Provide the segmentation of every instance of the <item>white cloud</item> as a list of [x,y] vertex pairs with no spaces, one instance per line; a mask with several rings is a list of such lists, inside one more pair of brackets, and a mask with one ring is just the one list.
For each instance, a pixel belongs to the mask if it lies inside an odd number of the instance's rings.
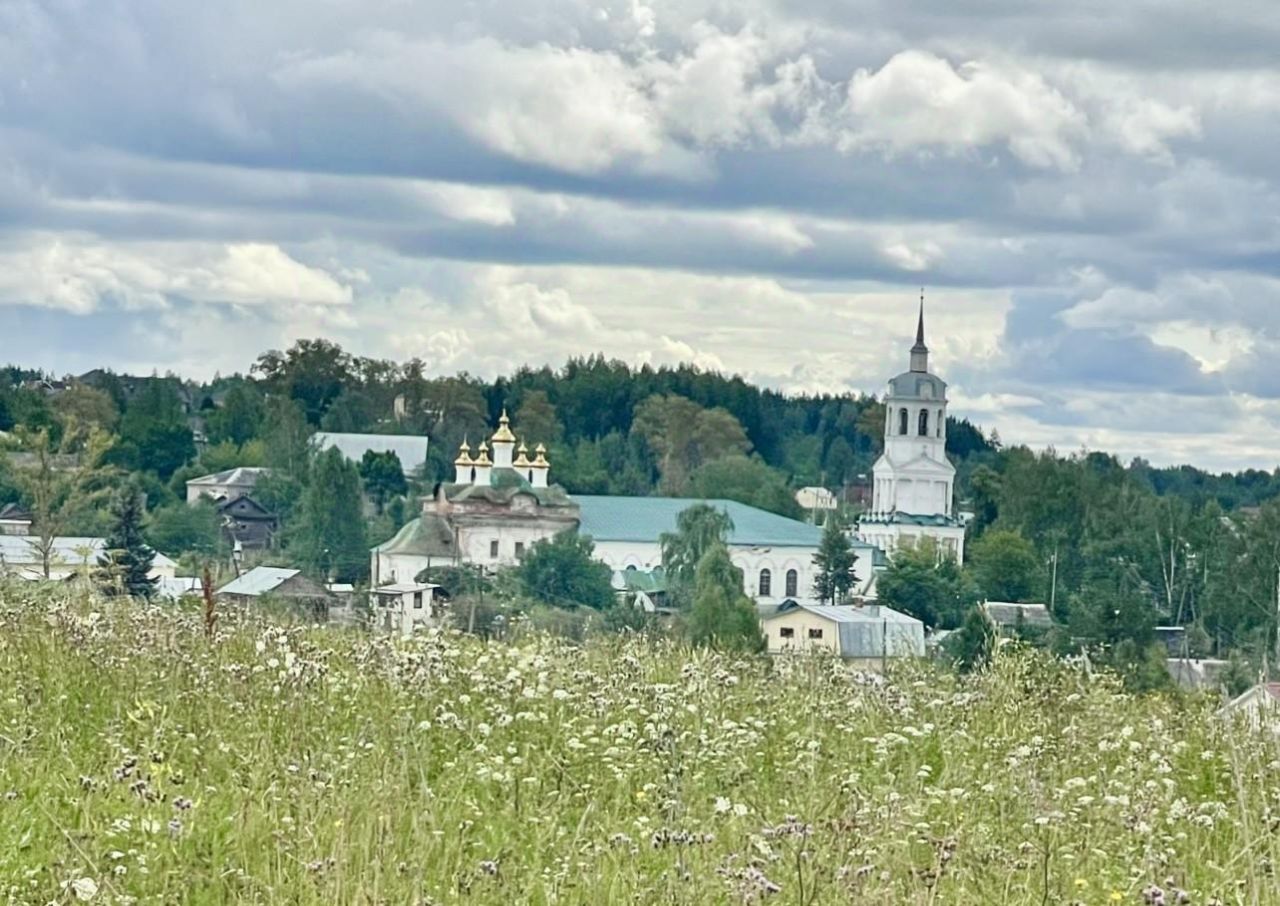
[[80,237],[45,237],[22,247],[0,252],[0,303],[44,306],[84,314],[97,308],[103,299],[111,299],[127,308],[158,307],[178,298],[190,301],[247,305],[286,303],[330,306],[350,303],[353,291],[325,271],[299,263],[273,243],[243,243],[216,245],[168,243],[112,244]]
[[967,150],[998,143],[1007,145],[1010,151],[1028,166],[1074,170],[1080,159],[1072,144],[1085,133],[1086,117],[1065,97],[1035,72],[1008,65],[971,61],[954,68],[947,60],[926,52],[910,50],[895,55],[878,70],[858,69],[848,85],[847,111],[852,121],[839,142],[846,149],[876,147],[895,152],[935,148],[953,151]]

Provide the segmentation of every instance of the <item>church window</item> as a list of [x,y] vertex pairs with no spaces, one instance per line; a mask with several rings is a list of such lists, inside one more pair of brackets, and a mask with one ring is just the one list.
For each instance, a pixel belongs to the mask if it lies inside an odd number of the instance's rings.
[[786,572],[785,579],[785,593],[787,597],[795,598],[798,593],[798,574],[795,569],[791,569]]
[[490,543],[490,559],[496,559],[499,555],[499,540],[492,540]]
[[936,437],[941,438],[942,436],[943,426],[945,421],[942,409],[937,412],[935,423]]
[[514,548],[516,557],[520,557],[524,554],[525,546],[524,542],[515,542]]
[[908,421],[909,417],[907,409],[904,408],[899,411],[899,429],[898,433],[905,436],[908,432]]
[[759,574],[758,589],[759,596],[764,597],[771,597],[771,571],[768,569],[762,569]]
[[470,482],[475,484],[477,472],[474,467],[470,469]]
[[922,409],[919,414],[918,427],[919,436],[927,437],[929,433],[928,427],[929,425],[929,413],[927,409]]

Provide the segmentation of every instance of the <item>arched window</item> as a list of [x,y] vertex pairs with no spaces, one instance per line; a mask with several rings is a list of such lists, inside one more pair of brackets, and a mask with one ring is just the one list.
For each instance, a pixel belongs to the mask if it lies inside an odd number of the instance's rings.
[[927,437],[929,432],[928,428],[929,424],[929,413],[927,409],[922,409],[919,414],[918,427],[918,434],[922,437]]
[[758,593],[759,597],[771,597],[771,573],[769,569],[762,569],[759,574]]
[[474,467],[470,471],[470,481],[473,485],[475,482],[477,473]]
[[942,409],[937,411],[935,425],[936,437],[941,438],[942,436],[943,428],[945,421]]
[[906,408],[902,408],[899,412],[899,429],[898,433],[905,436],[908,432],[908,411]]
[[794,569],[789,569],[785,575],[785,593],[788,598],[795,598],[798,594],[798,572]]

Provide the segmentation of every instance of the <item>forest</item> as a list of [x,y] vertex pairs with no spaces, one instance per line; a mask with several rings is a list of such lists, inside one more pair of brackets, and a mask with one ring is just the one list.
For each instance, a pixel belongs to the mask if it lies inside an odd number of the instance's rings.
[[[802,519],[793,490],[815,484],[837,491],[851,520],[881,446],[883,408],[873,395],[787,395],[694,367],[637,367],[595,356],[570,360],[561,369],[522,367],[492,381],[465,374],[433,376],[430,363],[415,359],[403,364],[355,356],[319,338],[261,354],[249,372],[197,382],[174,375],[131,376],[100,370],[69,379],[12,367],[0,371],[0,426],[8,453],[0,462],[0,500],[39,511],[64,534],[105,534],[103,496],[125,479],[146,493],[148,543],[188,562],[220,554],[217,520],[204,508],[184,504],[185,480],[240,465],[273,469],[259,495],[283,521],[276,558],[361,579],[369,545],[386,539],[415,514],[415,496],[449,477],[460,442],[484,439],[504,408],[522,441],[547,444],[552,479],[571,493],[649,494],[732,499]],[[946,448],[957,468],[958,507],[973,514],[964,569],[922,551],[897,558],[880,582],[883,599],[941,629],[958,629],[979,599],[1047,602],[1066,631],[1047,644],[1099,643],[1122,665],[1152,666],[1156,625],[1185,625],[1185,654],[1235,658],[1241,671],[1257,669],[1275,648],[1280,571],[1280,470],[1213,474],[1191,466],[1155,467],[1142,459],[1124,463],[1103,451],[1038,451],[1002,444],[997,428],[951,419]],[[431,446],[422,476],[405,485],[384,463],[345,464],[315,456],[308,439],[315,430],[427,435]],[[360,531],[340,530],[333,486],[361,496]]]

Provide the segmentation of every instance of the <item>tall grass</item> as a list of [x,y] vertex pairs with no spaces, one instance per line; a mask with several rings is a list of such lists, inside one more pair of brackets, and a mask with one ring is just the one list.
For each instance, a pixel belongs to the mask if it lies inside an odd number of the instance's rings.
[[650,640],[593,641],[578,647],[536,636],[509,647],[444,633],[404,641],[221,613],[214,641],[206,639],[200,610],[73,599],[72,593],[0,588],[0,894],[11,902],[296,903],[1005,903],[1280,902],[1272,872],[1280,813],[1280,755],[1271,739],[1224,725],[1201,700],[1126,695],[1114,684],[1028,654],[1005,656],[986,674],[963,679],[922,666],[903,666],[883,681],[825,659],[730,658]]

